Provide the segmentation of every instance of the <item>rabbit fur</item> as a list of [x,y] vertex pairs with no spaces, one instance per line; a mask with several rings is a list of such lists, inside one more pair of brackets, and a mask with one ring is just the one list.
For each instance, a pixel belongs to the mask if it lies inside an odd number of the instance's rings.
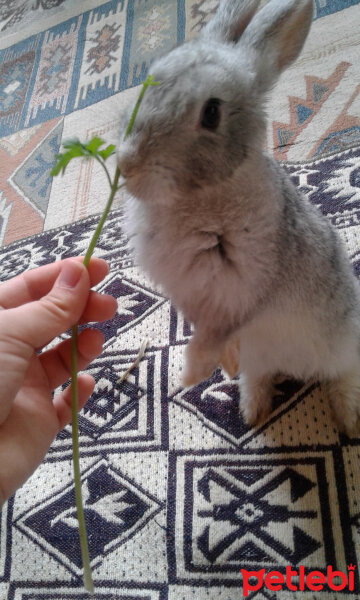
[[303,380],[315,378],[326,383],[335,417],[341,429],[350,434],[355,430],[360,413],[360,301],[359,286],[339,236],[329,223],[294,186],[279,164],[263,152],[266,96],[284,68],[297,58],[306,38],[313,16],[313,0],[271,0],[257,12],[259,0],[222,0],[215,16],[197,38],[175,49],[152,65],[151,73],[159,85],[149,88],[139,109],[132,132],[119,146],[118,163],[131,195],[126,204],[126,229],[140,264],[194,326],[194,334],[186,349],[183,385],[192,385],[210,376],[219,363],[233,376],[241,371],[240,406],[246,423],[254,425],[271,411],[273,379],[280,373]]

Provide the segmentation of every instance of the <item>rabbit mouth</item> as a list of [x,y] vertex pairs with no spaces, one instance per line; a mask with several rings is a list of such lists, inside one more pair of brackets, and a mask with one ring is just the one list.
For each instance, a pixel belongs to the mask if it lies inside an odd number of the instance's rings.
[[122,174],[124,178],[127,191],[132,195],[140,198],[141,196],[141,188],[142,188],[140,176],[135,174],[122,173]]
[[176,188],[175,182],[170,171],[154,167],[150,168],[141,168],[125,175],[125,182],[127,191],[140,200],[147,202],[151,202],[160,201],[164,198],[168,201],[173,194]]

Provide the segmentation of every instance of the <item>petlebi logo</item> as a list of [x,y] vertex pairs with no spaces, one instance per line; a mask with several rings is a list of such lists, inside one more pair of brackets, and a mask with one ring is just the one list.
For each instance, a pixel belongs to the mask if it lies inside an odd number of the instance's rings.
[[[278,571],[269,571],[267,574],[264,568],[258,571],[248,571],[241,568],[241,572],[243,579],[243,597],[247,597],[249,593],[257,591],[264,588],[271,591],[279,591],[283,590],[296,591],[322,591],[324,587],[334,591],[354,591],[354,574],[356,566],[351,564],[347,566],[347,573],[338,570],[334,570],[332,566],[328,566],[325,573],[316,570],[305,573],[305,566],[301,566],[297,569],[287,566],[284,574]],[[296,577],[296,583],[292,580]]]

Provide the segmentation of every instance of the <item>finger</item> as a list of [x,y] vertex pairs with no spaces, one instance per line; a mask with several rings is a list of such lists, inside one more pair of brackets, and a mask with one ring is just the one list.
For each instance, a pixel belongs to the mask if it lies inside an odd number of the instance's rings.
[[42,347],[51,339],[55,338],[76,323],[84,311],[89,295],[89,273],[81,262],[71,261],[62,261],[60,273],[51,291],[40,300],[28,303],[19,307],[0,311],[0,362],[2,372],[8,376],[3,377],[4,396],[10,402],[15,396],[21,386],[28,368],[34,349]]
[[[96,292],[90,292],[88,302],[81,317],[80,317],[78,322],[81,326],[86,323],[91,323],[107,321],[113,317],[118,307],[117,301],[112,296],[100,294]],[[45,346],[52,341],[50,337],[43,346]]]
[[43,346],[50,340],[67,330],[78,321],[86,306],[90,289],[89,275],[87,270],[81,262],[69,260],[61,262],[61,269],[58,277],[49,293],[37,301],[30,302],[15,308],[0,312],[1,328],[1,337],[4,344],[3,351],[7,351],[14,356],[26,357],[31,355],[31,348],[39,348]]
[[[61,343],[56,347],[42,353],[38,357],[48,379],[50,388],[53,390],[67,381],[71,375],[71,338]],[[100,331],[93,329],[86,329],[79,334],[78,338],[77,369],[81,370],[85,369],[92,360],[101,354],[104,337]]]
[[[59,424],[59,432],[71,421],[71,385],[53,399],[53,403],[57,416]],[[92,393],[94,388],[95,382],[93,378],[85,373],[78,376],[77,386],[78,384],[78,410],[81,410]]]
[[112,296],[95,292],[91,292],[87,304],[79,322],[82,323],[105,321],[113,317],[118,307],[116,299]]
[[[5,282],[0,285],[0,308],[14,308],[23,304],[37,300],[49,293],[60,273],[63,263],[70,260],[72,261],[83,262],[83,257],[74,257],[39,267],[23,273]],[[109,273],[109,268],[106,262],[102,259],[94,257],[90,261],[88,268],[90,283],[90,287],[97,285]]]

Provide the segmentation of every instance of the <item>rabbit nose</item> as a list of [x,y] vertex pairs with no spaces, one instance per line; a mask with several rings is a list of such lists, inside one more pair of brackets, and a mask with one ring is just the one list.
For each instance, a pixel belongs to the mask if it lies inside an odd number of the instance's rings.
[[130,153],[126,151],[126,149],[123,150],[120,148],[117,155],[117,162],[122,176],[126,179],[134,175],[137,169],[137,162],[134,156]]
[[128,160],[124,158],[122,159],[118,159],[118,166],[120,170],[121,174],[125,179],[130,178],[134,171],[134,167],[129,160]]

